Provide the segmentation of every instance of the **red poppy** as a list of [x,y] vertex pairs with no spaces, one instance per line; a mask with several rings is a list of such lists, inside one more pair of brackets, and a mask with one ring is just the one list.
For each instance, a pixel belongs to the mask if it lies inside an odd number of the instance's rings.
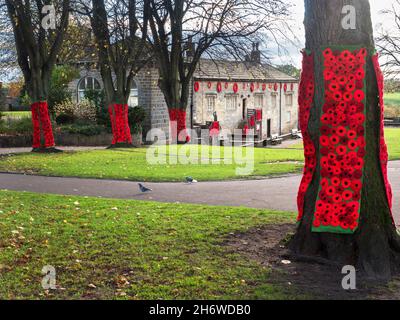
[[199,82],[195,82],[194,85],[194,91],[197,92],[199,91],[200,87],[200,83]]
[[365,95],[363,90],[358,89],[358,91],[357,89],[354,93],[354,100],[358,102],[360,102],[364,100]]

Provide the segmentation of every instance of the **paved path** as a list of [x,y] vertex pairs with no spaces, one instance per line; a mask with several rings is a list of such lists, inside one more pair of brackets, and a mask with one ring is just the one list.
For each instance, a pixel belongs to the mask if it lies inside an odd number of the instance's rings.
[[[109,180],[103,180],[33,176],[17,174],[0,174],[0,189],[38,192],[45,193],[91,196],[110,198],[148,200],[167,202],[176,202],[234,206],[241,206],[289,211],[296,211],[296,199],[297,189],[301,177],[297,175],[260,180],[211,182],[202,182],[190,185],[183,183],[146,183],[145,185],[153,189],[153,193],[140,193],[136,182]],[[394,197],[394,211],[397,221],[400,225],[400,161],[389,162],[389,176],[392,184]]]

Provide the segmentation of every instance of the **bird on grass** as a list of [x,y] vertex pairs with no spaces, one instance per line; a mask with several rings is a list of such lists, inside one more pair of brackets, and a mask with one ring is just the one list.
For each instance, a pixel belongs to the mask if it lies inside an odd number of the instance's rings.
[[140,191],[144,193],[149,192],[153,191],[152,190],[152,189],[146,187],[140,183],[138,183]]
[[189,176],[190,177],[186,177],[186,182],[190,184],[195,183],[197,183],[197,180],[196,180]]

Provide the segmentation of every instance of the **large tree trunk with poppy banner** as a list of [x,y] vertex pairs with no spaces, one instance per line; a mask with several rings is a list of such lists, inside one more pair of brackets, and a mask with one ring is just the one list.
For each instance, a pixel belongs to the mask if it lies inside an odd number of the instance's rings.
[[[305,155],[306,159],[303,179],[300,186],[298,197],[299,214],[297,231],[289,246],[294,256],[312,258],[329,261],[339,265],[352,265],[368,275],[377,279],[388,280],[398,271],[400,259],[400,244],[391,210],[392,197],[390,185],[387,178],[387,153],[383,132],[383,80],[374,46],[369,2],[364,0],[305,0],[305,10],[306,48],[303,53],[303,69],[299,93],[300,125],[304,135]],[[346,4],[355,8],[356,29],[344,29],[342,22],[343,17],[342,9]]]
[[[54,148],[55,143],[50,119],[48,109],[47,101],[50,77],[63,41],[68,24],[70,5],[70,0],[63,0],[53,7],[58,10],[59,18],[58,23],[55,30],[50,29],[46,30],[44,26],[48,14],[43,2],[38,1],[35,5],[18,0],[6,0],[7,11],[13,30],[18,58],[18,63],[24,76],[25,84],[30,98],[32,102],[31,108],[32,112],[33,136],[33,151],[59,151]],[[55,2],[47,1],[47,5],[55,4]]]

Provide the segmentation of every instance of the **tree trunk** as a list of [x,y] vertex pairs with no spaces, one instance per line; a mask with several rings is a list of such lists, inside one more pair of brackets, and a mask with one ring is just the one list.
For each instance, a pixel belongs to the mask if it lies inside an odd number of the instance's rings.
[[29,95],[32,100],[31,110],[32,114],[33,136],[33,144],[32,146],[34,151],[44,149],[53,148],[55,144],[51,121],[49,115],[47,99],[49,78],[48,74],[50,71],[43,72],[42,70],[36,70],[32,69],[30,78],[26,85],[28,89]]
[[[313,103],[310,110],[309,120],[304,118],[309,131],[305,133],[305,150],[308,154],[308,165],[310,184],[304,178],[299,194],[299,225],[296,233],[289,246],[294,256],[305,256],[327,259],[339,265],[353,265],[374,279],[387,280],[398,271],[399,263],[400,242],[391,216],[390,201],[390,189],[385,186],[386,179],[383,137],[381,124],[383,108],[373,62],[374,44],[369,2],[365,0],[305,0],[305,11],[306,51],[312,54],[315,80]],[[320,184],[330,180],[332,176],[322,170],[323,148],[320,144],[325,143],[321,135],[327,99],[328,86],[325,61],[323,52],[325,48],[338,46],[366,48],[364,89],[366,94],[364,100],[366,120],[359,134],[363,135],[365,129],[365,153],[362,173],[363,177],[358,224],[352,226],[342,225],[346,234],[329,231],[330,225],[322,232],[314,232],[319,225],[316,205],[322,191]],[[356,11],[356,29],[345,30],[342,26],[342,8],[346,5],[353,5]],[[308,81],[305,76],[306,70],[303,70],[302,82]],[[321,175],[328,176],[327,180],[321,179]],[[343,48],[337,50],[336,54],[343,52]],[[311,145],[307,145],[307,136],[309,137]],[[361,88],[363,83],[360,81],[356,83]],[[315,169],[309,164],[315,161]],[[338,180],[341,186],[344,180]],[[304,193],[304,202],[301,200]],[[332,215],[333,210],[327,214]]]
[[113,135],[112,146],[117,147],[124,146],[126,147],[132,145],[132,138],[128,118],[128,105],[125,103],[121,104],[114,102],[109,104],[108,110],[109,112]]

